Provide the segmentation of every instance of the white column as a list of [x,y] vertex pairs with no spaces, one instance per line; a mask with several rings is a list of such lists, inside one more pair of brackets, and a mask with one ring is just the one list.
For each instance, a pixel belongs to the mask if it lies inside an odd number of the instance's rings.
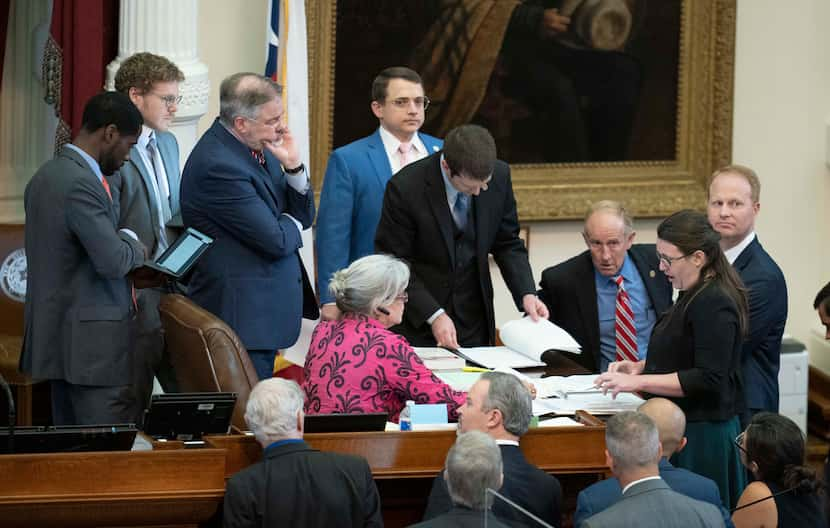
[[183,98],[170,131],[176,135],[180,149],[180,159],[182,167],[198,138],[197,127],[199,118],[207,112],[209,89],[208,67],[197,57],[198,47],[198,0],[121,0],[120,8],[118,57],[107,66],[106,89],[114,90],[114,77],[123,60],[138,52],[148,52],[163,56],[174,62],[185,75],[185,82],[180,85],[180,94]]

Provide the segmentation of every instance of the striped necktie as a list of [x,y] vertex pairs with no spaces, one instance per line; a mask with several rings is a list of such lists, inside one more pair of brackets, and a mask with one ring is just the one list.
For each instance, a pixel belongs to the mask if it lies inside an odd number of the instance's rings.
[[637,333],[634,321],[634,315],[629,295],[625,289],[623,283],[623,276],[619,275],[613,279],[617,286],[617,291],[615,311],[615,330],[616,352],[616,361],[628,360],[638,362],[638,357],[637,353],[638,347],[636,337]]

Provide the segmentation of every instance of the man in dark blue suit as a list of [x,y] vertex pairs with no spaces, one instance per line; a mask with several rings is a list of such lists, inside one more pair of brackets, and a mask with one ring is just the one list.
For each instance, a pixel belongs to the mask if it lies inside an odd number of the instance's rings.
[[[501,451],[503,467],[503,483],[499,493],[552,526],[559,527],[561,523],[562,490],[558,480],[530,463],[525,458],[519,446],[520,439],[528,430],[532,412],[532,404],[530,392],[515,376],[501,372],[487,372],[469,390],[466,404],[458,409],[458,428],[460,432],[479,431],[486,433],[496,441]],[[442,472],[435,478],[424,515],[424,520],[432,519],[452,510],[453,504]],[[502,501],[498,501],[493,507],[493,514],[513,525],[526,521],[525,517]]]
[[235,330],[246,347],[260,378],[271,377],[276,350],[293,345],[299,336],[301,317],[317,318],[316,300],[297,251],[302,245],[301,231],[310,227],[314,217],[314,202],[307,175],[292,135],[285,125],[280,86],[267,77],[251,73],[237,73],[223,80],[220,89],[220,116],[198,142],[187,161],[182,175],[181,206],[185,226],[191,226],[214,238],[215,244],[197,263],[189,284],[188,294],[195,302],[219,317]]
[[744,428],[755,414],[761,411],[778,412],[779,398],[778,376],[781,343],[787,316],[787,288],[783,274],[778,266],[761,245],[755,233],[754,222],[760,208],[760,181],[752,169],[737,164],[720,168],[712,175],[708,190],[708,217],[711,224],[721,235],[721,246],[728,260],[739,274],[748,291],[749,309],[749,332],[742,349],[742,372],[746,403],[746,411],[742,417]]
[[381,211],[385,186],[391,176],[407,164],[425,157],[440,150],[443,141],[419,132],[430,100],[425,96],[420,76],[413,70],[403,67],[391,67],[382,71],[375,79],[372,86],[372,111],[379,120],[379,128],[372,134],[335,150],[328,161],[316,224],[316,248],[318,276],[318,292],[322,305],[323,319],[336,319],[339,314],[328,287],[332,274],[364,256],[374,253],[374,238]]
[[[710,503],[720,508],[726,527],[733,526],[729,513],[723,506],[717,486],[712,480],[682,468],[676,468],[667,459],[685,447],[687,440],[684,435],[686,422],[684,413],[675,403],[663,398],[653,398],[642,404],[638,410],[652,419],[656,425],[663,450],[663,456],[658,465],[660,476],[672,490],[698,500]],[[617,478],[613,477],[594,484],[579,493],[573,521],[573,526],[579,526],[583,521],[615,504],[622,496],[622,489]]]

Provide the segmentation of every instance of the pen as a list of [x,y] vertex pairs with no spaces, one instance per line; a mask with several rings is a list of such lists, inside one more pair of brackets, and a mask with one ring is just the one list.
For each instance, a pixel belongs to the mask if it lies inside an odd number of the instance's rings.
[[477,367],[463,367],[461,372],[468,372],[479,373],[488,372],[491,370],[489,369]]

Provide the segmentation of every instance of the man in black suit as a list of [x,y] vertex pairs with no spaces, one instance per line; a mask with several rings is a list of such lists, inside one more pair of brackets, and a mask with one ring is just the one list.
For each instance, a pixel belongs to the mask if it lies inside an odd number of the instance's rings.
[[714,229],[721,234],[721,246],[727,258],[739,275],[748,291],[749,309],[749,332],[743,346],[741,359],[743,382],[746,401],[746,411],[741,418],[744,428],[755,414],[761,411],[778,412],[779,400],[778,377],[781,343],[788,312],[787,289],[782,271],[761,245],[754,231],[754,221],[760,209],[760,182],[754,170],[744,166],[732,165],[717,170],[712,176],[708,190],[708,218]]
[[446,527],[477,528],[485,525],[485,517],[489,515],[486,525],[499,528],[507,526],[494,518],[488,511],[493,502],[492,497],[486,495],[486,489],[497,490],[501,487],[503,478],[501,453],[498,446],[491,437],[481,431],[471,431],[460,435],[447,454],[445,465],[444,476],[449,495],[452,500],[452,509],[434,518],[412,526],[412,528],[442,528]]
[[[500,447],[503,464],[503,484],[499,493],[549,524],[558,527],[561,522],[561,509],[562,491],[558,480],[527,462],[519,446],[519,438],[528,431],[532,410],[531,396],[526,387],[513,375],[500,372],[487,372],[473,385],[468,393],[466,404],[458,409],[458,428],[461,433],[477,430],[487,433]],[[452,502],[443,475],[439,473],[433,484],[424,516],[426,521],[452,509]],[[527,520],[504,502],[497,502],[493,507],[493,513],[501,519],[522,522]]]
[[[551,320],[571,334],[582,347],[582,354],[570,357],[589,370],[603,372],[622,353],[620,339],[624,330],[616,320],[616,306],[618,297],[624,293],[628,296],[633,313],[634,335],[627,335],[628,342],[639,360],[645,359],[650,335],[657,319],[672,303],[672,287],[663,274],[658,272],[658,262],[654,244],[633,244],[636,233],[633,228],[633,221],[621,204],[614,201],[606,200],[592,204],[585,217],[583,236],[588,250],[564,262],[546,269],[542,274],[539,296],[549,307]],[[614,280],[622,276],[622,289]]]
[[380,221],[376,231],[375,248],[378,253],[392,254],[407,261],[412,268],[408,291],[409,299],[402,323],[392,329],[405,336],[415,346],[443,345],[453,348],[495,343],[495,319],[493,305],[493,290],[487,255],[492,254],[518,307],[534,319],[547,318],[547,308],[536,296],[526,248],[518,236],[519,226],[508,164],[496,159],[495,141],[487,130],[475,125],[463,125],[448,132],[442,151],[407,166],[392,177],[386,187]]
[[302,440],[304,419],[303,407],[304,399],[303,392],[295,382],[279,378],[272,378],[259,382],[251,392],[246,408],[245,420],[264,450],[262,461],[234,475],[228,483],[224,501],[223,526],[227,528],[247,528],[271,526],[332,527],[383,527],[379,496],[367,460],[356,456],[320,452],[313,449]]

